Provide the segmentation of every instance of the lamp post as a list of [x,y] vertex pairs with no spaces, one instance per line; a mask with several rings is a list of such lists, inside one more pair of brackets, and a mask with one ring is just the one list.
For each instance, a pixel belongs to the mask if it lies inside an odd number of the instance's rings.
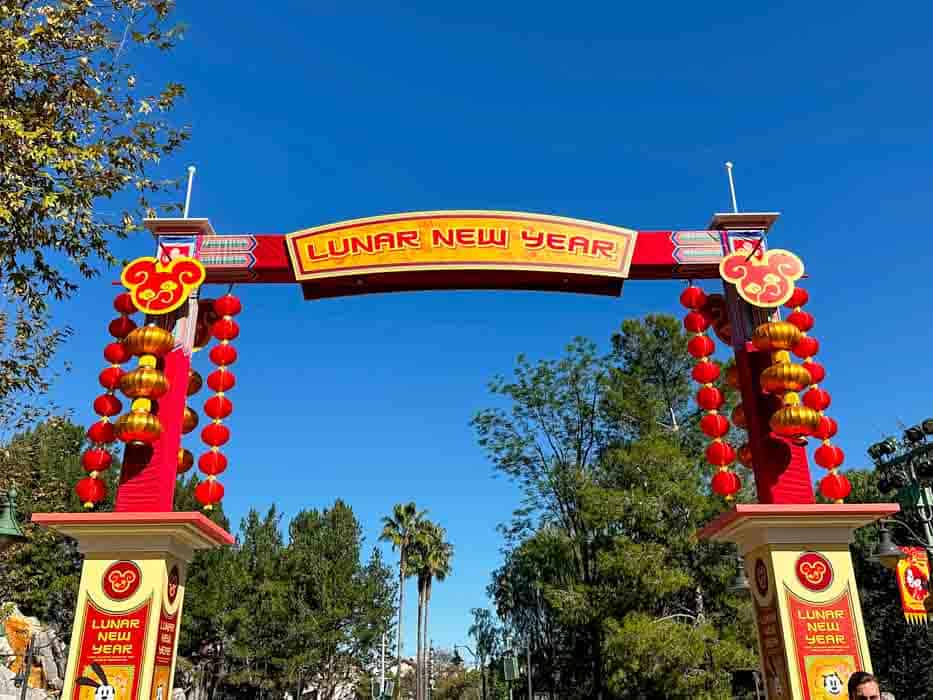
[[386,679],[385,672],[385,656],[386,634],[384,631],[382,635],[381,660],[380,675],[378,679],[374,678],[372,680],[371,691],[373,700],[387,700],[393,696],[394,686],[394,681]]
[[0,552],[15,544],[26,540],[25,536],[19,525],[16,513],[16,498],[17,494],[15,488],[11,488],[8,492],[0,494]]

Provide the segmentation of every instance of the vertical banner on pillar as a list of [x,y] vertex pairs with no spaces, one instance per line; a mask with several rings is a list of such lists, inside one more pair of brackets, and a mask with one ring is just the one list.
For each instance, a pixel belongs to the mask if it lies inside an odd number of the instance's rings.
[[818,603],[806,600],[786,590],[786,600],[792,623],[793,641],[798,663],[798,669],[805,700],[821,700],[828,698],[844,697],[846,683],[852,674],[864,668],[858,640],[856,634],[850,589],[846,588],[843,593],[831,601]]
[[146,646],[146,632],[151,599],[130,611],[116,613],[108,611],[96,604],[88,597],[83,615],[83,627],[75,642],[81,644],[73,700],[137,700],[142,673],[142,662]]
[[172,687],[171,678],[172,665],[174,660],[175,644],[177,632],[177,616],[169,613],[163,606],[160,616],[158,628],[152,691],[150,700],[167,700]]
[[767,553],[761,550],[755,558],[748,560],[754,562],[751,568],[752,590],[755,609],[760,652],[761,668],[769,700],[790,700],[792,693],[789,675],[784,636],[773,583],[773,574],[769,565]]
[[929,562],[925,550],[921,547],[900,547],[906,557],[898,562],[896,572],[902,607],[905,618],[909,624],[925,624],[927,620],[927,612],[924,604],[926,598],[929,594]]

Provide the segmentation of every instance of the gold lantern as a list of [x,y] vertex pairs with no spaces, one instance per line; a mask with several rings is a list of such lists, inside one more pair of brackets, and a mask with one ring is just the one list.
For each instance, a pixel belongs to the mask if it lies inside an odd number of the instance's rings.
[[157,417],[147,411],[135,410],[121,416],[115,424],[115,433],[121,441],[131,444],[152,444],[161,435],[162,425]]
[[174,343],[174,336],[170,331],[154,325],[148,325],[132,330],[124,342],[129,352],[134,356],[151,355],[157,357],[162,357],[172,350]]
[[169,383],[163,372],[152,367],[141,366],[121,376],[120,389],[126,396],[133,399],[140,398],[157,399],[165,395],[169,388]]
[[756,348],[767,351],[790,350],[800,339],[803,335],[799,328],[786,321],[772,321],[758,326],[753,333],[752,342]]
[[787,363],[779,363],[772,365],[763,371],[760,378],[761,388],[766,392],[779,395],[788,392],[796,392],[810,385],[811,377],[808,371],[799,364]]
[[187,434],[193,431],[197,426],[199,421],[198,414],[188,406],[185,406],[182,422],[182,433]]
[[772,430],[777,434],[790,437],[795,437],[809,434],[816,430],[820,423],[820,413],[801,404],[786,405],[774,413],[771,418],[769,424]]

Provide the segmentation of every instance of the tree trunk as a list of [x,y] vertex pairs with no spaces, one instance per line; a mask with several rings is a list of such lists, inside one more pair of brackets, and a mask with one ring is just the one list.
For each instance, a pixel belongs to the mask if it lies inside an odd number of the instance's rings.
[[404,589],[404,578],[406,559],[406,553],[404,544],[400,549],[399,580],[399,603],[397,633],[397,657],[396,680],[396,691],[401,699],[401,667],[403,643],[403,611]]
[[298,673],[296,693],[295,700],[301,700],[302,694],[303,678],[301,672]]
[[422,626],[425,601],[424,600],[425,595],[423,579],[419,574],[418,579],[418,613],[417,628],[416,673],[415,694],[416,700],[423,700],[423,694],[420,680],[422,667],[424,662],[423,651],[423,643]]
[[423,675],[423,700],[427,700],[430,681],[430,640],[428,624],[430,600],[431,594],[432,580],[429,576],[427,580],[425,589],[424,618],[424,645],[425,667]]
[[485,663],[481,658],[480,667],[481,676],[482,696],[482,700],[487,700],[486,681],[486,674]]

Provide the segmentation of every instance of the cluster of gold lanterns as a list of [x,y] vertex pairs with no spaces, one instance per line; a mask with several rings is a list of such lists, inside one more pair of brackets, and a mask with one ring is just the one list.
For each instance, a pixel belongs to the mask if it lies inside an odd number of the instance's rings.
[[[837,470],[845,459],[842,450],[830,442],[838,430],[836,422],[824,413],[831,401],[831,395],[817,385],[825,376],[825,369],[812,359],[820,347],[818,341],[807,334],[814,324],[813,316],[800,308],[810,299],[805,289],[797,287],[785,305],[793,310],[786,321],[776,320],[762,324],[755,329],[751,342],[760,350],[771,352],[773,364],[761,372],[760,383],[762,390],[779,398],[782,405],[772,414],[769,425],[774,434],[789,438],[815,437],[823,441],[814,456],[818,465],[829,470],[829,474],[820,481],[820,492],[831,501],[840,502],[851,492],[851,486],[846,477]],[[800,364],[792,362],[791,353],[804,361]],[[800,392],[810,387],[802,397]]]
[[122,415],[115,424],[115,431],[118,439],[130,445],[152,445],[162,434],[162,425],[155,412],[156,402],[168,392],[169,382],[159,366],[160,360],[171,351],[174,345],[174,335],[168,330],[152,324],[132,330],[125,339],[124,345],[129,355],[138,357],[138,368],[124,374],[120,382],[120,391],[131,400],[130,411]]

